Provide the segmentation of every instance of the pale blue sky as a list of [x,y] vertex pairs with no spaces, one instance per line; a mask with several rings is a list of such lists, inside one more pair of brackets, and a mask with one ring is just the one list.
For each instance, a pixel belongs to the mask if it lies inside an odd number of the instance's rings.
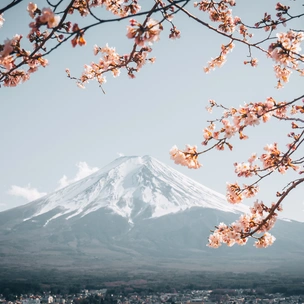
[[[204,110],[210,98],[229,106],[238,106],[244,102],[263,101],[269,96],[279,100],[289,100],[303,94],[303,79],[293,74],[289,84],[282,90],[275,89],[276,80],[272,69],[273,63],[262,54],[253,53],[260,60],[256,69],[242,65],[247,55],[247,48],[237,44],[224,67],[208,74],[203,73],[203,68],[210,59],[218,55],[221,43],[227,42],[184,16],[178,15],[175,20],[177,26],[181,31],[181,39],[172,41],[167,39],[170,30],[166,27],[158,43],[154,44],[152,56],[156,56],[156,64],[145,66],[133,81],[124,72],[116,79],[108,75],[104,95],[95,82],[90,83],[85,90],[78,89],[74,82],[66,77],[65,68],[69,67],[73,75],[79,76],[84,64],[93,60],[93,44],[115,46],[119,53],[126,53],[132,44],[126,37],[127,21],[96,28],[86,34],[87,46],[72,48],[69,42],[48,57],[49,66],[32,75],[31,80],[15,88],[0,88],[0,211],[28,202],[24,198],[12,196],[7,192],[13,184],[25,188],[29,183],[40,192],[51,192],[58,187],[58,181],[64,174],[71,180],[77,172],[76,162],[85,161],[89,166],[101,168],[118,157],[118,152],[127,155],[150,155],[182,172],[208,187],[225,194],[226,181],[234,182],[236,178],[234,174],[233,163],[237,161],[246,161],[252,152],[262,152],[262,147],[275,141],[285,143],[285,132],[280,132],[279,124],[272,122],[249,131],[250,139],[245,142],[235,142],[235,152],[216,152],[202,156],[203,169],[194,171],[174,165],[169,156],[169,149],[175,144],[182,149],[186,143],[199,145],[203,139],[202,130],[206,125],[205,120],[214,118]],[[0,41],[20,32],[26,36],[30,19],[26,12],[27,1],[3,16],[6,20],[0,32]],[[249,23],[257,22],[266,10],[273,13],[276,1],[267,1],[267,9],[263,0],[249,1],[239,1],[237,14]],[[304,221],[303,186],[284,204],[284,216]],[[276,191],[288,181],[288,176],[275,175],[263,184],[258,198],[271,202],[275,197]],[[303,10],[298,2],[284,1],[288,4],[296,6],[295,14]],[[86,24],[86,19],[78,19],[80,25]],[[296,20],[294,27],[301,25],[301,20]],[[194,10],[199,17],[203,13]]]

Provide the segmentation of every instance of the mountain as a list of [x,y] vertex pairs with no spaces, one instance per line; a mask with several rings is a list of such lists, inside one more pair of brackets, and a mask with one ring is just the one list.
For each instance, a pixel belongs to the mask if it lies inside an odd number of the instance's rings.
[[35,201],[21,208],[23,213],[23,221],[35,221],[37,217],[45,215],[46,220],[43,226],[58,218],[64,217],[67,221],[77,216],[83,217],[102,208],[108,209],[114,214],[127,218],[130,224],[139,219],[156,218],[165,215],[182,211],[192,207],[199,207],[210,208],[235,213],[246,210],[245,206],[234,206],[227,203],[224,196],[201,185],[175,170],[148,156],[143,157],[120,157],[109,165],[95,173],[75,183]]
[[135,157],[120,157],[105,167],[91,175],[66,187],[28,204],[0,213],[0,266],[8,272],[19,271],[21,265],[23,269],[85,269],[93,272],[102,269],[196,269],[213,270],[221,268],[243,270],[272,269],[285,266],[287,260],[303,264],[304,240],[303,233],[304,224],[292,221],[279,221],[276,226],[277,241],[271,248],[264,250],[255,249],[251,244],[243,247],[223,248],[216,250],[206,247],[207,238],[213,226],[222,221],[228,223],[233,221],[243,212],[247,212],[247,207],[240,205],[231,205],[227,203],[224,196],[192,180],[179,172],[149,156]]

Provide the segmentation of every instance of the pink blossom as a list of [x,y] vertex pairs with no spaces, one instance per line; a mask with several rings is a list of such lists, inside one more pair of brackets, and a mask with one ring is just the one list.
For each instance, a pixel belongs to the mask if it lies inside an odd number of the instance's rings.
[[231,184],[227,183],[227,188],[226,197],[228,202],[234,204],[241,203],[243,200],[243,195],[240,187],[237,183]]
[[203,135],[206,140],[208,140],[212,138],[212,132],[206,128],[203,130]]
[[54,12],[49,8],[43,8],[42,11],[42,13],[39,20],[40,20],[41,23],[47,23],[47,27],[49,28],[53,28],[57,26],[58,26],[60,20],[60,16],[55,16]]
[[82,89],[85,89],[85,85],[84,87],[83,83],[79,82],[77,82],[77,86]]
[[97,55],[100,49],[96,44],[93,49],[93,52],[95,56]]
[[0,51],[0,59],[4,58],[8,56],[13,52],[14,48],[21,39],[22,37],[20,35],[16,35],[11,39],[7,39],[4,41],[4,45],[2,51]]
[[130,20],[130,26],[127,27],[127,37],[131,39],[134,39],[136,44],[139,46],[144,46],[146,42],[153,43],[159,40],[159,36],[162,29],[162,28],[161,24],[153,19],[149,18],[144,27],[139,23],[135,20],[133,19]]
[[265,248],[272,245],[276,239],[275,237],[270,234],[270,233],[267,232],[255,242],[254,246],[257,248]]
[[213,248],[217,248],[221,246],[221,238],[220,234],[216,233],[209,235],[209,244],[208,242],[207,246]]
[[35,16],[35,12],[37,9],[37,5],[31,2],[30,2],[27,7],[27,11],[28,11],[31,18],[34,18]]
[[178,150],[177,146],[173,146],[170,151],[171,159],[173,159],[176,164],[180,164],[181,165],[186,166],[191,169],[197,169],[201,167],[202,166],[198,161],[197,147],[195,146],[186,145],[186,149],[184,151]]
[[253,153],[248,160],[248,161],[251,165],[257,158],[257,154],[255,153]]
[[5,20],[3,17],[3,14],[0,14],[0,29],[2,27]]
[[255,197],[259,190],[259,187],[256,185],[243,185],[244,189],[243,193],[246,198],[250,198]]
[[244,163],[236,163],[234,164],[235,168],[235,173],[237,173],[237,176],[240,177],[249,177],[253,176],[254,166],[253,168],[250,162],[246,163],[242,162]]

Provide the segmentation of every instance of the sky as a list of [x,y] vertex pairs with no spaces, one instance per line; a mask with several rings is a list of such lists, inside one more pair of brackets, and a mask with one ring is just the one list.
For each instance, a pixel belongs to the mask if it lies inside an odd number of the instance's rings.
[[[183,15],[179,14],[173,19],[181,33],[181,39],[168,40],[169,29],[166,25],[159,41],[152,46],[156,62],[145,66],[132,80],[123,71],[117,79],[107,74],[107,82],[104,86],[105,95],[95,82],[89,83],[85,89],[78,88],[73,80],[66,78],[65,68],[69,68],[73,76],[80,76],[84,65],[98,59],[93,54],[93,45],[103,46],[107,43],[122,54],[128,52],[132,46],[131,42],[126,36],[127,21],[107,24],[93,29],[86,34],[87,46],[72,48],[70,41],[48,56],[49,66],[34,73],[29,81],[14,88],[0,88],[0,211],[18,206],[61,188],[101,168],[122,155],[150,155],[210,188],[224,194],[226,190],[226,182],[236,182],[233,163],[247,160],[253,152],[262,153],[264,146],[273,142],[286,143],[288,129],[282,130],[284,124],[273,121],[267,124],[258,126],[248,132],[249,138],[246,142],[233,141],[234,151],[214,151],[201,157],[203,167],[198,170],[191,170],[176,165],[170,160],[169,151],[174,144],[183,149],[186,144],[197,145],[202,150],[203,128],[207,126],[206,120],[218,117],[205,111],[209,98],[228,106],[237,107],[245,102],[263,101],[270,96],[280,101],[292,99],[303,94],[303,79],[293,74],[290,82],[281,90],[275,89],[276,81],[273,71],[273,62],[263,54],[254,52],[259,61],[257,68],[246,67],[242,62],[248,59],[247,47],[237,45],[222,68],[205,75],[203,68],[209,60],[219,54],[220,45],[229,41],[218,36]],[[20,5],[4,14],[5,22],[0,31],[0,42],[18,33],[27,36],[30,19],[26,11],[27,2],[23,1]],[[248,24],[253,24],[261,19],[265,11],[275,14],[274,8],[277,1],[237,1],[236,13]],[[298,177],[293,173],[284,175],[274,174],[260,185],[260,192],[257,197],[268,204],[276,200],[275,194],[292,178]],[[299,186],[283,205],[284,217],[304,221],[304,204],[303,185]],[[295,14],[303,10],[298,2],[282,1],[293,6]],[[91,22],[85,18],[75,18],[81,27]],[[193,9],[191,2],[188,9],[208,21],[208,17]],[[301,20],[296,20],[293,26],[300,29]],[[112,17],[99,9],[100,16]],[[250,199],[245,204],[251,204],[255,199]],[[44,6],[44,1],[39,1],[38,5]]]

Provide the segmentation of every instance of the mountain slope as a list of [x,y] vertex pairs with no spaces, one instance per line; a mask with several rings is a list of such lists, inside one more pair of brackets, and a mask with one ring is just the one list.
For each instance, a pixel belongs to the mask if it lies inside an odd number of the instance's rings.
[[137,217],[152,218],[178,212],[193,207],[200,207],[211,208],[234,213],[246,210],[246,206],[234,206],[227,203],[225,197],[201,185],[175,170],[161,163],[148,155],[143,157],[122,157],[114,161],[109,165],[89,176],[64,188],[35,201],[21,208],[25,209],[23,221],[33,220],[37,217],[48,213],[52,215],[46,219],[44,225],[59,217],[63,217],[68,220],[78,215],[84,216],[101,208],[106,208],[110,210],[114,213],[128,219],[131,224]]

